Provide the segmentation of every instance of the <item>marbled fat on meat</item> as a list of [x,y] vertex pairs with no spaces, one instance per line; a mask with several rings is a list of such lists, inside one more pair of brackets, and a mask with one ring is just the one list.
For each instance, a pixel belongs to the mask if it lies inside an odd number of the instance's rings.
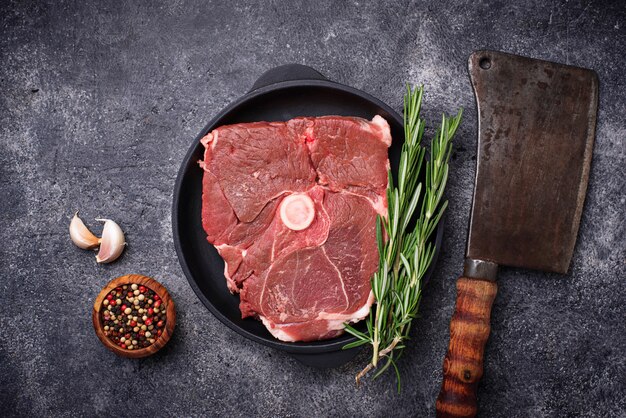
[[[229,291],[240,294],[241,317],[255,317],[261,320],[273,336],[284,341],[310,341],[331,338],[342,334],[345,322],[356,322],[366,317],[373,300],[369,279],[378,267],[375,227],[377,214],[387,215],[386,190],[389,164],[387,150],[391,143],[389,124],[378,115],[370,121],[354,117],[326,116],[314,118],[298,118],[285,122],[259,122],[220,126],[200,140],[205,147],[204,160],[199,163],[204,170],[202,208],[202,222],[209,242],[215,246],[225,262],[225,275]],[[315,218],[301,230],[283,218],[280,209],[283,199],[292,195],[313,203]]]

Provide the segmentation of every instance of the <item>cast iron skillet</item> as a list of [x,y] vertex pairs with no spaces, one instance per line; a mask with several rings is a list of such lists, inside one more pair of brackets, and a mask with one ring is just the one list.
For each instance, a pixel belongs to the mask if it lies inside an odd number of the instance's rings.
[[[285,121],[298,116],[314,116],[333,115],[356,116],[370,119],[377,114],[385,118],[390,124],[393,141],[389,154],[393,173],[397,172],[402,140],[404,136],[402,119],[393,109],[365,92],[330,81],[312,68],[296,64],[289,64],[269,70],[258,79],[248,93],[230,105],[211,120],[194,140],[181,166],[175,186],[172,215],[174,243],[181,266],[192,288],[203,303],[216,317],[233,330],[250,339],[274,348],[286,351],[303,363],[318,367],[336,367],[352,359],[359,349],[342,350],[342,346],[355,339],[347,334],[330,340],[304,343],[287,343],[275,339],[259,321],[250,318],[243,320],[238,307],[239,297],[228,292],[223,272],[225,264],[213,246],[208,243],[201,222],[202,171],[197,162],[203,158],[203,148],[198,140],[220,125],[258,121]],[[440,248],[443,228],[440,222],[435,239],[436,248],[433,263],[425,276],[425,281],[430,278]]]

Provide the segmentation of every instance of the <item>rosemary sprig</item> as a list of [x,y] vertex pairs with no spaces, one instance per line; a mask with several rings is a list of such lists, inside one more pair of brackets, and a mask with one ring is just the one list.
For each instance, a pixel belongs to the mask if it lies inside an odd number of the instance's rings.
[[423,277],[432,261],[435,249],[429,240],[447,206],[447,201],[441,201],[448,177],[448,164],[452,147],[452,140],[461,121],[462,109],[453,117],[442,115],[441,125],[431,143],[429,160],[425,158],[426,150],[421,143],[425,125],[420,113],[424,91],[423,86],[412,88],[408,84],[404,99],[404,127],[405,141],[402,148],[396,185],[390,170],[387,192],[388,217],[377,217],[377,240],[379,255],[379,268],[372,278],[372,288],[376,301],[366,321],[368,331],[362,332],[347,324],[346,331],[357,337],[356,341],[345,346],[346,349],[368,344],[372,346],[372,357],[370,362],[356,377],[357,384],[370,370],[378,368],[380,360],[386,360],[373,377],[378,377],[390,367],[394,367],[400,392],[400,377],[396,362],[400,357],[408,339],[412,320],[416,317],[421,299]]

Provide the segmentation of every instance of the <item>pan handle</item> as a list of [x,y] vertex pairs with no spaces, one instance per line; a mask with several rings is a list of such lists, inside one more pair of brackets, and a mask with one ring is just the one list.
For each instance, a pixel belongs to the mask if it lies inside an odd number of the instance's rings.
[[327,78],[317,71],[310,67],[299,64],[286,64],[270,69],[260,76],[255,82],[249,92],[280,82],[296,80],[327,80]]
[[305,354],[287,353],[301,363],[307,366],[322,369],[339,367],[353,360],[360,351],[362,347],[357,347],[352,349],[321,353],[311,354]]

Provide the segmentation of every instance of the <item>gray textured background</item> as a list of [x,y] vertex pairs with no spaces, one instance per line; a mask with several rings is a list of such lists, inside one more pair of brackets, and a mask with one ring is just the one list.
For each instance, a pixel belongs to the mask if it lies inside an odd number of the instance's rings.
[[[510,5],[502,1],[472,2],[471,6],[460,1],[398,2],[193,2],[68,2],[3,1],[0,10],[0,266],[0,415],[123,415],[306,416],[424,416],[433,414],[455,294],[454,281],[461,269],[475,163],[476,113],[466,70],[466,59],[473,49],[492,48],[596,69],[600,80],[600,111],[588,194],[570,274],[563,276],[503,268],[479,400],[481,417],[626,416],[626,312],[623,282],[626,277],[625,224],[626,7],[623,2],[540,1],[527,0]],[[213,115],[247,90],[259,75],[273,66],[292,62],[311,65],[332,79],[368,91],[400,110],[404,82],[423,82],[426,86],[425,116],[432,127],[442,111],[451,112],[462,106],[467,110],[457,139],[448,192],[450,207],[444,245],[437,272],[426,291],[412,342],[400,364],[405,390],[398,396],[391,373],[356,390],[352,379],[366,358],[335,370],[308,369],[286,355],[251,342],[226,328],[201,305],[183,276],[174,251],[170,218],[172,191],[178,167],[193,138]],[[139,362],[117,358],[99,343],[92,330],[90,312],[94,297],[108,280],[130,272],[155,276],[169,288],[178,305],[179,322],[173,340],[161,354]],[[96,215],[117,219],[127,233],[129,247],[121,260],[109,266],[97,266],[92,255],[71,245],[67,232],[70,216],[77,208],[92,228]]]

